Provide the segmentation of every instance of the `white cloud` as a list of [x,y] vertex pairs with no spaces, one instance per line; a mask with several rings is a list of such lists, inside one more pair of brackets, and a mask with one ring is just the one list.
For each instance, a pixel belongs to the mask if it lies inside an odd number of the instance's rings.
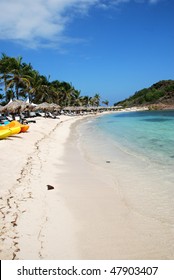
[[28,44],[32,47],[36,46],[43,40],[49,42],[54,42],[59,41],[62,36],[65,29],[66,25],[71,19],[73,15],[71,10],[71,14],[66,14],[67,9],[73,8],[74,12],[83,12],[88,10],[90,6],[98,2],[98,0],[14,0],[0,0],[0,9],[1,13],[0,18],[0,38],[8,40],[14,40]]
[[[122,3],[128,2],[132,0],[14,0],[0,0],[0,9],[1,13],[0,18],[0,36],[1,40],[9,40],[16,41],[25,45],[28,47],[48,46],[52,47],[56,45],[59,45],[60,41],[70,41],[70,38],[65,38],[64,33],[65,29],[67,25],[73,18],[77,14],[86,14],[91,7],[94,6],[102,8],[106,8],[111,5],[117,5]],[[159,0],[147,0],[153,3]]]

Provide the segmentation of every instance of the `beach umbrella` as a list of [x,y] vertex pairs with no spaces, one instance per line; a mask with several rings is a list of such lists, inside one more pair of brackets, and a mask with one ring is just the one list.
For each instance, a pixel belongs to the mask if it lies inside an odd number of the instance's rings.
[[57,104],[53,103],[52,104],[51,102],[50,107],[53,111],[60,110],[61,107]]
[[87,111],[87,107],[83,106],[79,106],[75,108],[77,109],[75,110],[82,111]]
[[49,103],[46,102],[39,104],[35,106],[34,111],[38,111],[40,110],[46,112],[50,112],[55,110],[59,110],[60,108],[60,106],[54,103]]
[[31,109],[32,107],[31,105],[26,103],[25,101],[19,100],[13,100],[15,101],[10,101],[8,104],[3,107],[2,112],[15,113],[17,113],[25,111]]
[[43,111],[47,111],[49,108],[49,103],[45,102],[44,102],[40,104],[36,104],[35,109],[34,107],[34,111],[39,111],[39,110]]
[[75,107],[71,106],[67,106],[62,109],[65,111],[74,111],[75,109]]
[[50,104],[46,102],[42,102],[44,103],[38,104],[36,105],[34,109],[34,111],[40,111],[38,110],[45,111],[49,111],[50,109]]
[[66,106],[68,107],[64,107],[63,110],[68,111],[80,111],[84,109],[84,107],[80,106]]
[[91,106],[86,109],[89,111],[97,111],[98,109],[99,108],[95,106]]

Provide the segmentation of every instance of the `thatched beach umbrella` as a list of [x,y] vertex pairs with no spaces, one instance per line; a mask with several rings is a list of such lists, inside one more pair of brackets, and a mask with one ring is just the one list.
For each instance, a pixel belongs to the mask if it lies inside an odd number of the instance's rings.
[[33,110],[36,111],[43,110],[41,111],[46,111],[49,107],[49,103],[45,102],[43,102],[45,103],[37,104]]
[[54,110],[56,108],[56,104],[52,104],[45,102],[40,104],[39,104],[35,106],[34,111],[39,111],[40,110],[45,112],[49,112]]
[[52,104],[51,102],[50,107],[53,111],[57,111],[60,110],[61,107],[57,104],[53,103]]
[[59,111],[60,110],[60,106],[54,103],[49,103],[45,102],[40,104],[39,104],[36,106],[35,107],[33,110],[34,111],[41,111],[45,113],[45,117],[46,115],[46,113],[49,112]]
[[19,100],[13,100],[15,101],[10,101],[8,104],[3,107],[2,112],[6,112],[15,114],[16,113],[24,112],[24,111],[32,109],[32,106],[31,105],[26,103],[25,101]]
[[76,107],[71,106],[67,106],[62,109],[65,111],[75,111],[75,109]]
[[97,111],[98,109],[98,107],[96,106],[91,106],[87,108],[87,111],[94,112],[92,111]]

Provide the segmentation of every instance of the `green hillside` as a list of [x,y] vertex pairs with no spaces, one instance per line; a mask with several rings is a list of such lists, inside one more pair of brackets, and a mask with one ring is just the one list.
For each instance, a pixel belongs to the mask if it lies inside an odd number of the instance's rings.
[[114,106],[121,106],[125,108],[127,107],[138,106],[145,106],[164,107],[168,107],[173,106],[174,108],[174,80],[163,80],[154,84],[150,87],[149,88],[145,88],[136,92],[135,93],[135,94],[124,100],[116,103],[115,102]]

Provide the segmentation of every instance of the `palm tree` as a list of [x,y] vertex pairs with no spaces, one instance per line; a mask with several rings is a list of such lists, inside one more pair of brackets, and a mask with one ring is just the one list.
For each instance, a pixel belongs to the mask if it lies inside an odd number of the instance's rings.
[[8,100],[7,95],[8,85],[8,81],[11,77],[11,72],[10,74],[11,68],[10,69],[11,62],[11,58],[6,55],[7,54],[2,53],[1,59],[0,62],[0,80],[2,80],[1,84],[4,84],[5,98],[7,102]]
[[29,71],[30,67],[30,66],[25,63],[22,63],[22,57],[17,57],[19,58],[11,58],[10,69],[11,67],[10,71],[12,75],[8,80],[7,86],[9,87],[13,87],[14,88],[15,96],[17,100],[19,99],[20,89],[21,87],[21,93],[24,93],[24,89],[26,91],[29,89],[30,85],[29,76],[27,75],[27,71]]
[[58,89],[57,87],[59,97],[59,101],[58,101],[62,108],[63,107],[70,106],[72,102],[71,103],[73,96],[74,92],[74,88],[71,84],[64,81],[65,82],[60,82]]
[[109,101],[107,100],[103,101],[102,100],[102,104],[106,105],[107,107],[109,105]]
[[64,101],[66,97],[65,87],[61,84],[63,83],[57,80],[55,80],[51,82],[49,86],[50,90],[51,98],[52,98],[52,102],[60,105],[63,106]]
[[82,106],[83,104],[82,103],[82,99],[80,95],[82,93],[79,91],[74,89],[71,94],[71,105],[74,106]]
[[90,100],[92,106],[97,106],[98,107],[100,103],[100,95],[99,94],[95,94],[93,98],[92,96],[91,102]]
[[92,107],[91,99],[92,101],[92,97],[85,95],[86,96],[82,96],[80,97],[81,103],[82,106],[89,107],[91,105]]
[[30,79],[30,88],[28,94],[29,101],[35,101],[37,100],[39,95],[43,92],[42,88],[42,84],[43,80],[41,76],[38,71],[33,70],[31,73],[30,77],[29,81]]
[[32,88],[31,86],[30,94],[32,94],[33,95],[32,100],[36,103],[51,102],[50,93],[50,84],[48,78],[42,75],[41,75],[37,72],[38,73],[34,73],[32,83],[31,81]]
[[25,63],[22,63],[22,57],[17,57],[19,58],[10,58],[9,66],[8,70],[10,75],[9,79],[8,77],[7,87],[11,89],[14,89],[14,97],[16,97],[16,99],[19,99],[20,92],[22,94],[29,89],[30,84],[29,80],[29,76],[26,75],[27,72],[30,67],[30,66]]

